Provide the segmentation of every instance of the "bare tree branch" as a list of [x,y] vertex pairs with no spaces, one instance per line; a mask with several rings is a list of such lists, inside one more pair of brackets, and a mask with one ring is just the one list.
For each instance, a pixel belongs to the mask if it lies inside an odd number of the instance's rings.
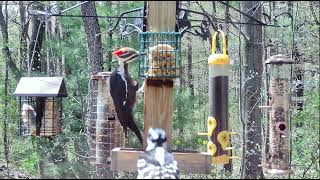
[[21,76],[21,72],[20,71],[16,65],[13,59],[12,58],[10,50],[8,45],[9,41],[8,32],[8,22],[6,21],[4,16],[2,12],[2,2],[4,1],[1,1],[0,4],[0,26],[2,35],[2,39],[4,43],[3,44],[3,49],[2,49],[4,56],[6,59],[9,67],[14,76],[17,81],[19,80]]
[[311,12],[314,18],[316,23],[318,24],[316,25],[320,25],[320,23],[315,12],[314,11],[313,5],[311,0],[310,3],[311,4],[309,4]]

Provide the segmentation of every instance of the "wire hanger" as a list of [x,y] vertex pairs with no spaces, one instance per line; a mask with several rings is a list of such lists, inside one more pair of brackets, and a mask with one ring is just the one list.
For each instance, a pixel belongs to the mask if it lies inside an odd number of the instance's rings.
[[200,14],[206,17],[206,19],[188,19],[190,20],[185,19],[177,18],[178,21],[190,21],[188,22],[195,21],[206,22],[210,23],[212,27],[214,27],[213,23],[224,23],[243,24],[256,25],[274,27],[280,27],[282,28],[291,26],[293,22],[293,18],[291,14],[287,12],[285,12],[281,13],[276,16],[274,16],[273,20],[277,20],[280,17],[284,15],[287,15],[290,19],[290,24],[280,25],[269,24],[271,21],[271,17],[264,13],[261,14],[265,16],[266,16],[268,20],[268,22],[263,22],[259,20],[258,20],[244,12],[222,1],[218,1],[218,2],[231,8],[256,22],[257,23],[252,23],[237,21],[226,21],[225,19],[221,19],[215,18],[218,20],[212,20],[212,18],[206,13],[191,10],[187,9],[179,8],[178,7],[179,11],[191,12],[192,13]]

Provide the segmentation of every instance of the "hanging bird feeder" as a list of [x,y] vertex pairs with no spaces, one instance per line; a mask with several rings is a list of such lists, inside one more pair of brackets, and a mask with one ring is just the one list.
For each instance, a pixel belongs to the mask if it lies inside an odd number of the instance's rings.
[[124,147],[125,141],[123,133],[123,129],[120,123],[116,114],[114,104],[112,98],[110,94],[110,87],[109,83],[112,72],[100,72],[90,78],[97,81],[97,91],[93,91],[94,95],[93,103],[94,109],[91,113],[91,118],[89,130],[91,139],[90,143],[90,147],[92,155],[90,163],[99,167],[109,167],[111,162],[110,154],[112,149],[118,147]]
[[283,175],[287,175],[293,172],[290,166],[290,162],[291,153],[290,155],[291,144],[290,146],[291,138],[290,108],[290,98],[291,66],[294,62],[289,56],[281,55],[276,55],[271,57],[264,63],[270,67],[268,67],[270,74],[270,81],[269,92],[270,98],[267,106],[270,111],[269,132],[269,143],[267,146],[266,154],[265,165],[263,165],[264,172],[268,174]]
[[180,72],[181,59],[180,61],[181,53],[181,33],[177,32],[140,32],[140,51],[139,70],[139,74],[141,77],[152,78],[178,78],[180,75],[179,70]]
[[[208,118],[208,133],[198,133],[198,135],[208,135],[208,142],[207,147],[208,151],[212,156],[212,164],[229,164],[231,158],[239,158],[231,155],[230,150],[234,148],[230,146],[230,136],[237,133],[229,131],[228,122],[228,86],[230,66],[229,58],[226,51],[227,47],[226,38],[223,32],[219,30],[219,31],[214,34],[212,41],[212,54],[208,57],[209,71],[209,111],[210,115]],[[216,44],[216,39],[218,34],[222,34],[223,44],[223,54],[215,53]]]
[[20,80],[14,93],[14,95],[19,97],[20,120],[19,123],[20,136],[53,136],[61,133],[62,117],[62,97],[67,97],[67,93],[64,81],[62,77],[22,77]]

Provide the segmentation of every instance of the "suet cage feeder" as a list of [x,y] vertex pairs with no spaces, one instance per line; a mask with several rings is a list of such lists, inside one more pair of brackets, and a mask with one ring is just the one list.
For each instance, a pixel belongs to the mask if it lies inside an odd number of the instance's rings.
[[147,78],[177,78],[180,76],[181,54],[181,33],[177,32],[140,32],[140,49],[139,72],[139,76]]
[[110,94],[110,87],[109,83],[112,72],[100,72],[90,78],[97,82],[97,90],[93,91],[94,95],[92,101],[93,110],[91,113],[91,117],[89,129],[90,136],[91,138],[90,143],[90,147],[92,154],[90,162],[98,167],[109,167],[111,162],[111,149],[118,147],[125,147],[125,140],[122,126],[121,125],[116,114],[115,109],[112,98]]
[[67,93],[64,81],[62,77],[22,77],[19,82],[15,91],[14,95],[19,98],[19,110],[20,114],[19,127],[20,136],[25,137],[30,135],[33,136],[52,136],[60,134],[62,131],[62,98],[67,97]]
[[269,93],[270,97],[268,101],[268,107],[270,116],[269,123],[269,143],[266,150],[265,164],[263,166],[264,171],[266,174],[283,175],[287,175],[293,173],[291,166],[291,156],[290,152],[291,146],[291,124],[290,109],[291,105],[290,101],[291,91],[291,66],[294,62],[290,56],[283,55],[279,54],[280,55],[271,56],[265,63],[267,66],[269,74],[270,72]]

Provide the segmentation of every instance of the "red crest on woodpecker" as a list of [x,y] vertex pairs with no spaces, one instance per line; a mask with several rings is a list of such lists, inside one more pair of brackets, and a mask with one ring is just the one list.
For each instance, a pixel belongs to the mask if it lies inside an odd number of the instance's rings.
[[114,55],[115,55],[117,60],[124,63],[129,63],[136,59],[137,59],[138,55],[139,57],[139,51],[138,53],[135,49],[128,47],[125,47],[121,48],[117,50],[112,52],[113,54]]
[[118,56],[124,53],[123,49],[121,48],[117,50],[112,52],[114,55]]

